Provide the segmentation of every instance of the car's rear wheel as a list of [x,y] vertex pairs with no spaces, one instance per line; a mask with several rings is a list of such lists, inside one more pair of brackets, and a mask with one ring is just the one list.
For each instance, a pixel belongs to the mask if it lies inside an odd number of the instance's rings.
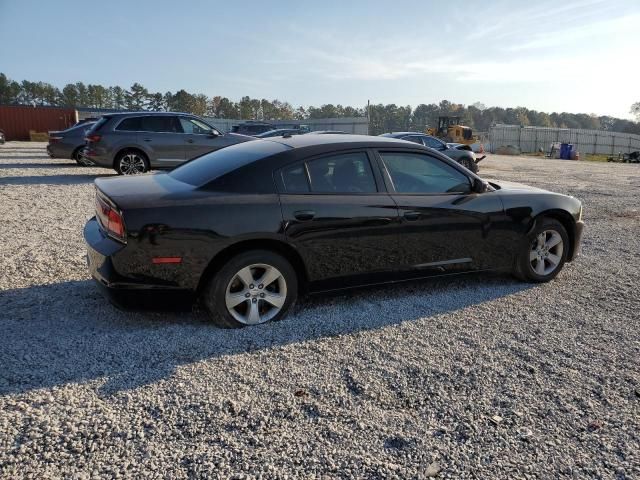
[[536,225],[527,237],[526,245],[522,247],[521,251],[517,258],[514,273],[517,277],[525,281],[546,282],[554,278],[562,269],[566,260],[569,247],[569,239],[565,227],[557,219],[543,217],[536,220]]
[[149,171],[149,162],[145,155],[139,151],[135,150],[127,150],[118,155],[115,162],[115,169],[118,174],[123,175],[132,175],[145,173]]
[[83,160],[81,154],[81,152],[84,147],[77,147],[72,154],[72,159],[75,160],[78,165],[83,166],[87,166],[85,162]]
[[284,318],[297,299],[297,275],[290,263],[282,256],[274,252],[263,250],[253,250],[236,255],[211,277],[202,292],[201,301],[210,317],[217,325],[226,328],[237,328],[279,320]]

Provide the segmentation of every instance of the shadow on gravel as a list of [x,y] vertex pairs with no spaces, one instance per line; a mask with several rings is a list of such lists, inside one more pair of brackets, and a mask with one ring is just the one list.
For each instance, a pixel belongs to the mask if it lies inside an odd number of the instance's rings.
[[0,161],[5,160],[23,159],[27,159],[34,160],[41,159],[45,160],[50,158],[46,152],[39,151],[36,153],[22,153],[23,151],[21,149],[20,153],[13,153],[9,155],[2,155],[0,150]]
[[47,155],[46,150],[46,145],[40,148],[34,147],[29,148],[17,147],[9,147],[0,145],[0,155],[4,154],[9,153],[13,154],[13,152],[27,153],[34,154],[43,154]]
[[62,159],[58,162],[54,162],[50,161],[46,162],[40,162],[18,163],[10,163],[0,164],[0,169],[22,169],[43,168],[62,167],[64,168],[69,167],[73,167],[78,168],[79,166],[76,162],[70,159],[67,162],[69,163],[61,163],[66,160]]
[[102,297],[92,281],[74,281],[0,292],[0,395],[23,393],[35,389],[91,381],[106,382],[98,388],[101,394],[107,395],[153,383],[171,376],[177,366],[202,360],[379,328],[420,319],[428,323],[427,328],[440,328],[437,315],[454,311],[533,288],[533,285],[515,282],[504,276],[482,275],[454,279],[432,280],[387,287],[377,287],[344,295],[318,296],[302,300],[295,312],[282,321],[238,330],[224,330],[211,325],[202,313],[182,312],[134,312],[117,310]]
[[110,177],[114,175],[98,175],[83,174],[79,175],[50,175],[30,176],[8,177],[0,177],[0,185],[36,185],[40,184],[47,185],[71,185],[91,183],[97,178],[104,177]]

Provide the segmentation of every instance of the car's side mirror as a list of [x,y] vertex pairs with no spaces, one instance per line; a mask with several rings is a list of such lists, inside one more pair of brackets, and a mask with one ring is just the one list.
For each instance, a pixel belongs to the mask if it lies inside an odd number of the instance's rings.
[[487,182],[481,179],[478,178],[474,178],[472,184],[472,191],[475,193],[483,193],[488,190],[487,189],[487,185],[488,186]]
[[214,138],[219,136],[219,135],[216,131],[212,130],[211,129],[209,133],[209,137],[210,137]]

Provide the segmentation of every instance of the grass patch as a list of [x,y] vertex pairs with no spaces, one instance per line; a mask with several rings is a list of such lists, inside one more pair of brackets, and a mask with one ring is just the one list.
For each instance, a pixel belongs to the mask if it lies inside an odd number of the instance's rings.
[[611,155],[603,154],[583,154],[585,155],[581,155],[581,160],[583,159],[587,161],[602,162],[606,162],[607,160]]

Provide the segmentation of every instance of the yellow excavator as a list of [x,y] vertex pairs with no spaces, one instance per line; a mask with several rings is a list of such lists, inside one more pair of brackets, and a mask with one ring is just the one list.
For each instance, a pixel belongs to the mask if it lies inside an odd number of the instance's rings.
[[426,133],[429,135],[437,137],[449,143],[457,143],[467,145],[471,145],[479,140],[472,135],[472,129],[469,127],[461,125],[459,116],[439,116],[437,129],[431,127],[427,128]]

